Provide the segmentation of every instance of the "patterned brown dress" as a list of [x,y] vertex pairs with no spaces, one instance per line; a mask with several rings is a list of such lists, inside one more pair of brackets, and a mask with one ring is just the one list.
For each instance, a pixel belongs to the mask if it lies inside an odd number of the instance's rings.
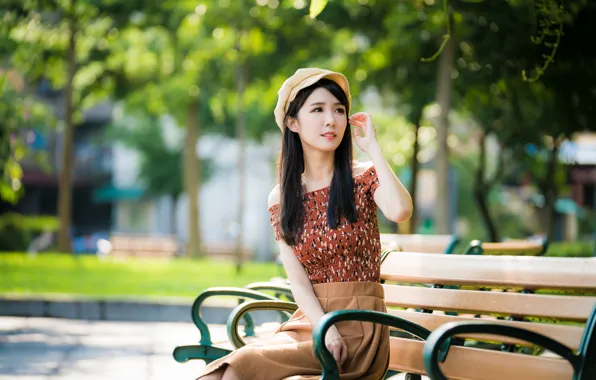
[[[377,208],[373,195],[379,185],[375,169],[372,165],[367,171],[355,177],[355,200],[358,213],[358,222],[350,223],[343,217],[337,229],[331,229],[327,222],[327,212],[329,192],[329,187],[309,192],[304,195],[305,213],[305,222],[304,231],[300,243],[292,247],[297,257],[307,272],[312,283],[363,281],[378,282],[380,273],[380,254],[381,249],[377,215]],[[281,240],[281,229],[279,219],[280,210],[279,205],[275,205],[270,208],[270,221],[273,226],[276,240]]]
[[[375,168],[371,167],[355,178],[355,199],[359,219],[353,224],[342,218],[337,229],[331,229],[327,223],[328,187],[304,194],[305,226],[301,239],[293,249],[313,285],[313,289],[325,312],[346,309],[377,310],[385,312],[384,293],[380,282],[380,238],[376,213],[377,208],[373,195],[379,184]],[[322,367],[314,355],[312,344],[312,324],[299,308],[290,319],[282,325],[272,337],[245,346],[209,364],[200,378],[226,365],[231,365],[242,380],[319,379]],[[348,358],[342,368],[341,380],[356,379],[378,380],[382,378],[387,369],[389,358],[389,329],[385,326],[355,321],[347,321],[335,324],[348,348]],[[278,204],[268,209],[276,240],[281,239]]]

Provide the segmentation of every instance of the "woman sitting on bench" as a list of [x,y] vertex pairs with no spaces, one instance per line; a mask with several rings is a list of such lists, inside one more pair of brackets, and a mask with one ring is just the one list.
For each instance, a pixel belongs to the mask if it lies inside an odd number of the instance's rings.
[[[380,261],[381,247],[377,216],[377,207],[393,222],[407,221],[413,211],[411,197],[397,178],[384,158],[375,134],[370,114],[358,113],[348,117],[351,100],[348,81],[342,74],[314,68],[299,70],[282,85],[274,115],[283,135],[279,167],[279,184],[269,195],[270,218],[280,250],[280,254],[299,310],[271,337],[245,346],[209,364],[199,379],[266,380],[319,378],[322,369],[314,355],[311,335],[314,324],[327,312],[342,309],[360,309],[386,311],[383,288],[380,283]],[[386,371],[389,359],[389,331],[386,326],[355,321],[337,323],[326,335],[326,345],[336,360],[344,379],[380,379]],[[352,160],[352,133],[359,148],[370,156],[372,163],[359,163]]]

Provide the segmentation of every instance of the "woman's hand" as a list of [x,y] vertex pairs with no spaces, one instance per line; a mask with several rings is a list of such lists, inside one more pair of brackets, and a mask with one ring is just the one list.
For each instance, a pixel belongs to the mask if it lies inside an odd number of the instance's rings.
[[337,363],[340,374],[342,371],[342,367],[344,363],[347,358],[347,347],[338,331],[333,327],[328,330],[325,339],[325,344],[327,348],[333,356]]
[[366,153],[370,154],[373,147],[375,149],[379,147],[371,116],[368,113],[360,112],[349,117],[348,122],[354,127],[353,130],[355,141],[359,148]]

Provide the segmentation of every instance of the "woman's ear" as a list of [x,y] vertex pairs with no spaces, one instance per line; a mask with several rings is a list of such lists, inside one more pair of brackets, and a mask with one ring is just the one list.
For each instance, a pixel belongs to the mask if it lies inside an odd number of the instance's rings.
[[297,118],[291,117],[290,116],[287,120],[287,127],[292,131],[296,133],[300,132],[299,131],[299,124]]

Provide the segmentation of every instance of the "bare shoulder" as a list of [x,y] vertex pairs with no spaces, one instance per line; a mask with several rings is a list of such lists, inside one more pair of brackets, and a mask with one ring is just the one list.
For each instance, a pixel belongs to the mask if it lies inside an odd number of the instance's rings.
[[373,162],[371,161],[362,162],[358,161],[354,161],[353,172],[353,176],[356,177],[364,173],[373,166]]
[[280,188],[279,184],[273,188],[268,197],[268,207],[271,208],[271,207],[280,203]]

